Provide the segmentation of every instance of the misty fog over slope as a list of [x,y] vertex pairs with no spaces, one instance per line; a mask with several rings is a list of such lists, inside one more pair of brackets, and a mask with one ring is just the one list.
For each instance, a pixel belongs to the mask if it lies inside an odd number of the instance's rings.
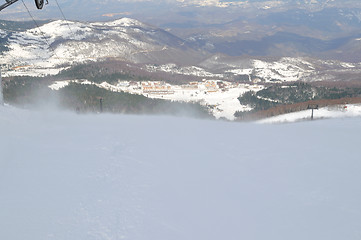
[[361,127],[359,118],[318,121],[281,125],[239,124],[217,121],[210,121],[158,116],[105,115],[80,115],[64,112],[34,112],[7,107],[0,107],[0,227],[0,239],[24,240],[62,239],[168,239],[316,239],[338,239],[358,240],[361,236],[361,194],[359,190],[361,164],[359,160],[359,134]]

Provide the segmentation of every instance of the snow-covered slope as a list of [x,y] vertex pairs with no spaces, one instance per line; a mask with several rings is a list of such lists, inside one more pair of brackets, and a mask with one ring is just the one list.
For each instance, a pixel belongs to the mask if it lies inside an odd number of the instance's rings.
[[0,226],[0,239],[21,240],[25,239],[50,240],[151,239],[167,240],[220,239],[252,239],[337,240],[341,239],[360,240],[361,207],[359,145],[360,119],[329,120],[283,125],[262,125],[229,123],[218,121],[205,121],[165,117],[109,115],[77,115],[69,113],[41,112],[29,112],[8,107],[0,109]]
[[241,77],[243,80],[247,80],[259,82],[274,82],[311,81],[340,81],[341,79],[345,81],[355,80],[359,80],[359,75],[361,71],[361,63],[352,63],[330,60],[322,60],[303,57],[296,58],[288,57],[277,58],[253,57],[231,57],[219,54],[216,54],[199,63],[199,66],[205,69],[212,69],[213,72],[222,73],[224,77],[230,74],[237,79],[237,77]]
[[0,31],[1,36],[4,36],[5,49],[1,55],[0,62],[2,66],[4,76],[20,76],[24,75],[37,76],[52,75],[56,74],[61,70],[72,65],[89,61],[103,61],[107,59],[122,61],[135,64],[143,71],[183,75],[188,77],[212,79],[253,81],[268,82],[304,81],[327,80],[357,80],[361,71],[361,64],[336,61],[327,61],[308,58],[296,58],[286,57],[282,58],[230,57],[225,55],[208,53],[199,49],[191,43],[181,39],[163,30],[129,18],[122,18],[117,20],[108,22],[86,22],[54,21],[41,26],[41,33],[38,28],[29,29],[25,31],[14,31],[4,30]]
[[[0,63],[8,65],[6,73],[11,74],[11,70],[16,70],[12,75],[22,75],[22,69],[25,74],[29,75],[29,71],[33,70],[33,75],[45,74],[55,74],[61,70],[61,66],[67,66],[76,63],[90,61],[96,61],[110,58],[127,61],[135,63],[142,62],[150,62],[155,63],[166,60],[168,55],[175,56],[180,59],[185,55],[193,56],[197,60],[196,55],[192,55],[197,51],[191,49],[180,39],[162,30],[129,18],[124,18],[109,22],[95,22],[91,23],[64,21],[59,20],[48,23],[40,27],[41,31],[37,28],[32,29],[22,32],[9,32],[7,44],[9,51],[4,52],[2,57]],[[199,53],[198,59],[203,54]]]

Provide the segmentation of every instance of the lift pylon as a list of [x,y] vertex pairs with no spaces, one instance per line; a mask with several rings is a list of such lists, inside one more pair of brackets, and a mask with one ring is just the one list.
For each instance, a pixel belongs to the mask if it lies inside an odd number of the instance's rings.
[[0,68],[0,106],[4,105],[3,96],[2,87],[2,83],[1,70],[1,66]]

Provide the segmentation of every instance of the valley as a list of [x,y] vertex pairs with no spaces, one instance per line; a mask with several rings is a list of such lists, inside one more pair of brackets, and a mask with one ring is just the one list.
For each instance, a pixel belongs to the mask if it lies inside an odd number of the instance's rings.
[[[8,95],[21,85],[9,81],[26,81],[22,88],[27,89],[30,79],[42,79],[35,84],[39,89],[48,88],[53,92],[69,85],[77,85],[84,88],[90,86],[115,93],[125,93],[139,95],[148,99],[155,99],[173,102],[201,104],[216,119],[240,120],[246,114],[281,104],[292,104],[300,102],[291,100],[281,101],[267,97],[258,96],[258,91],[270,89],[274,86],[288,86],[298,82],[310,84],[328,83],[327,89],[338,88],[335,94],[330,98],[359,97],[358,91],[344,90],[346,85],[360,82],[361,63],[358,59],[358,44],[360,35],[353,31],[346,37],[328,40],[325,36],[317,38],[297,35],[301,33],[285,33],[286,29],[273,31],[268,37],[247,39],[247,34],[225,35],[219,32],[212,37],[208,35],[181,35],[176,28],[163,29],[131,18],[122,18],[111,21],[93,22],[56,20],[42,22],[40,29],[28,23],[20,23],[3,21],[1,29],[2,47],[0,62],[4,79],[4,98],[20,103],[25,101]],[[321,95],[314,94],[302,100],[306,101],[319,100]],[[239,7],[244,3],[223,3],[227,9],[235,6]],[[330,9],[326,8],[316,13],[318,19]],[[225,25],[234,29],[240,22],[236,21]],[[252,97],[242,102],[246,93]],[[264,101],[262,108],[257,107],[260,100]],[[95,99],[91,109],[97,109]],[[350,21],[358,15],[354,12]],[[254,47],[258,52],[250,52]],[[262,22],[264,17],[256,18]],[[332,57],[336,51],[338,57]],[[300,49],[298,43],[304,44]],[[292,49],[292,54],[286,49]],[[349,49],[344,52],[339,49]],[[300,17],[305,13],[299,12]]]

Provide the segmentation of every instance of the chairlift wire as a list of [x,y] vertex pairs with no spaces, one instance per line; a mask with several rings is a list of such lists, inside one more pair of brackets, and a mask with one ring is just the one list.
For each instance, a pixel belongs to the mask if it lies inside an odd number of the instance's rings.
[[[39,31],[41,33],[42,37],[46,43],[49,47],[52,52],[53,52],[55,57],[59,60],[61,60],[61,59],[56,53],[54,48],[52,47],[45,34],[41,29],[39,25],[31,13],[29,9],[25,3],[24,0],[21,0],[26,10],[34,23],[36,27]],[[77,44],[76,44],[79,51],[81,50],[79,43],[76,39],[74,32],[71,28],[67,19],[65,16],[65,15],[57,0],[55,0],[56,3],[59,10],[67,25],[74,40]],[[15,0],[11,0],[14,1],[16,1]],[[17,1],[19,0],[16,0]]]
[[78,41],[76,41],[76,37],[69,24],[69,22],[65,16],[64,13],[57,0],[55,0],[56,3],[58,8],[62,15],[64,20],[65,20],[66,24],[67,25],[74,40],[77,44],[78,50],[80,51],[81,49]]
[[[46,43],[51,50],[54,54],[57,59],[60,60],[59,56],[56,53],[54,49],[50,44],[50,43],[45,35],[45,34],[41,29],[39,25],[31,13],[29,9],[25,3],[24,0],[22,0],[22,2],[29,15],[34,23],[41,34]],[[76,39],[75,35],[70,26],[68,21],[65,16],[57,0],[55,0],[56,4],[64,19],[66,24],[67,25],[74,40],[77,44],[78,50],[80,51],[81,49],[78,41],[76,41]],[[6,0],[7,4],[1,5],[0,11],[4,8],[13,3],[19,0]],[[36,1],[37,8],[40,9],[42,8],[42,3],[40,8],[37,3]],[[101,108],[102,110],[102,99],[100,99]],[[48,0],[46,0],[46,4],[48,4]],[[0,69],[0,74],[1,74],[1,70]],[[1,81],[0,83],[1,85]]]
[[64,14],[64,13],[61,8],[57,0],[55,0],[56,3],[58,8],[62,15],[64,20],[65,20],[66,23],[69,29],[73,36],[74,36],[74,34],[71,28],[70,27],[70,26],[67,19]]
[[[25,0],[22,0],[22,2],[28,13],[35,24],[37,28],[40,32],[47,45],[48,45],[50,49],[54,54],[57,59],[61,61],[61,58],[56,54],[55,50],[50,44],[50,43],[45,35],[45,34],[41,29],[39,25],[31,13],[29,9],[26,5],[24,1]],[[67,19],[66,18],[63,11],[60,6],[57,0],[55,0],[56,3],[67,25],[74,40],[77,44],[77,47],[80,52],[81,49],[79,43],[76,39],[75,35],[70,26]]]
[[[76,40],[76,37],[69,24],[69,22],[65,16],[64,13],[61,8],[57,0],[55,0],[56,4],[57,4],[58,8],[62,15],[64,20],[65,20],[66,24],[68,27],[73,38],[77,45],[79,51],[80,53],[81,49],[80,46],[79,41]],[[103,112],[103,98],[101,98],[99,99],[100,103],[100,112]]]
[[36,21],[32,14],[31,13],[29,9],[26,5],[24,1],[25,0],[22,0],[22,2],[27,11],[37,28],[40,32],[43,38],[47,44],[54,54],[56,58],[60,60],[60,59],[57,55],[55,51],[50,44],[46,36],[45,35],[45,34],[41,29],[39,25]]

